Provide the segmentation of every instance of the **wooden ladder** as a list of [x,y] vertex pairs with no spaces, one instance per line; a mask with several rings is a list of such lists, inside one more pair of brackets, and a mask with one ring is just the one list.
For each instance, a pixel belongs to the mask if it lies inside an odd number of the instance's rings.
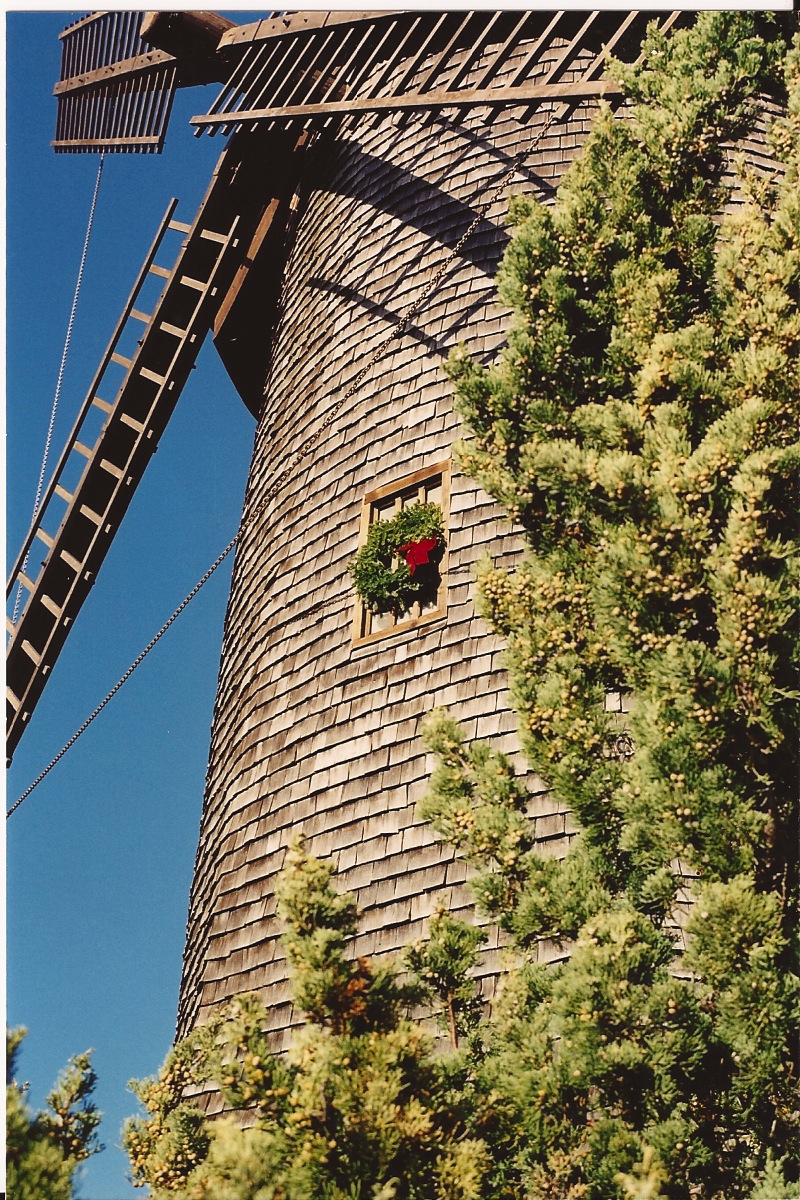
[[[173,218],[177,201],[171,201],[87,395],[78,418],[9,578],[7,598],[21,587],[28,597],[16,621],[7,616],[7,742],[9,762],[60,652],[176,404],[236,268],[239,216],[223,231],[208,227],[209,200],[215,189],[213,184],[191,226]],[[184,235],[174,266],[166,269],[155,261],[169,230]],[[150,316],[136,305],[151,275],[164,278],[164,288]],[[112,363],[125,371],[113,402],[101,398],[100,389],[113,384]],[[46,553],[38,570],[24,566],[41,542]],[[119,350],[130,338],[132,323],[140,334],[130,358]]]

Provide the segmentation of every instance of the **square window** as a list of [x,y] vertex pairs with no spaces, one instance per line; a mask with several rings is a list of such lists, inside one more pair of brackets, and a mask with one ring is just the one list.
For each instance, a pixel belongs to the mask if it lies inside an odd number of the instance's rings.
[[[449,520],[450,464],[448,460],[423,469],[366,494],[363,501],[358,548],[365,545],[370,528],[377,522],[391,520],[404,509],[418,503],[435,503],[441,508],[446,537]],[[375,613],[368,610],[356,594],[353,633],[353,644],[360,645],[446,616],[446,575],[448,552],[446,547],[438,568],[438,584],[412,604],[410,608],[396,616],[393,612]]]

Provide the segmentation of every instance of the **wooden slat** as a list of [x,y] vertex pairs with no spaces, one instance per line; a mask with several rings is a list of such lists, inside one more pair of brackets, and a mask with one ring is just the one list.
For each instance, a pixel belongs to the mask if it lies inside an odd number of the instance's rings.
[[159,145],[163,139],[159,136],[137,137],[120,137],[113,134],[107,137],[102,137],[94,139],[82,138],[55,140],[51,142],[51,146],[56,149],[65,148],[76,148],[93,149],[99,152],[112,150],[116,147],[125,146],[133,147],[147,145],[155,147]]
[[51,597],[46,594],[42,593],[39,598],[41,603],[45,609],[58,619],[61,617],[63,609],[54,602]]
[[21,643],[21,648],[30,660],[38,667],[42,660],[42,656],[27,639],[23,639]]
[[79,510],[81,514],[85,516],[94,523],[98,527],[103,524],[104,517],[96,512],[87,505],[85,504],[81,504]]
[[111,408],[100,400],[97,394],[113,352],[119,341],[137,297],[147,278],[148,272],[161,245],[177,203],[173,198],[168,205],[158,230],[145,258],[136,280],[92,381],[85,400],[43,497],[36,517],[20,550],[9,579],[7,596],[13,586],[16,573],[21,569],[33,540],[37,526],[42,522],[52,498],[57,495],[70,506],[75,496],[62,486],[60,481],[70,462],[73,448],[92,407],[96,405],[104,411]]
[[569,66],[576,52],[581,46],[587,32],[598,16],[598,11],[590,13],[585,21],[556,60],[550,67],[542,83],[555,83]]
[[464,60],[447,86],[446,90],[451,91],[457,88],[461,82],[468,74],[477,58],[481,55],[491,35],[492,30],[502,15],[502,12],[495,12],[483,30],[474,46],[469,48]]
[[[395,87],[395,92],[401,92],[414,77],[420,65],[428,51],[429,46],[447,19],[447,13],[444,11],[428,31],[419,49],[410,61],[402,76],[398,81]],[[374,51],[374,55],[378,54],[386,39],[396,26],[387,25],[383,36]],[[366,71],[354,79],[349,89],[350,95],[354,95],[362,79],[366,75]]]
[[140,367],[139,370],[139,374],[144,378],[161,386],[166,382],[166,376],[158,373],[148,368]]
[[81,572],[83,567],[82,562],[64,548],[61,548],[59,552],[59,557],[70,567],[77,572]]
[[604,44],[603,48],[583,74],[583,78],[589,79],[604,67],[608,55],[612,53],[615,47],[621,39],[629,30],[641,14],[639,10],[633,10],[627,14],[610,39]]
[[36,536],[50,549],[54,544],[54,539],[39,526],[36,531]]
[[564,14],[563,12],[556,12],[550,20],[544,30],[531,47],[521,65],[517,67],[509,82],[510,87],[516,87],[521,85],[533,67],[540,59],[543,52],[549,44]]
[[[249,43],[227,86],[206,115],[191,118],[195,128],[212,132],[285,121],[342,118],[346,121],[386,113],[488,106],[490,124],[501,108],[513,104],[531,110],[547,98],[562,102],[556,117],[562,120],[570,105],[605,94],[614,99],[622,93],[612,80],[600,83],[592,77],[602,75],[606,56],[597,52],[599,40],[592,31],[600,13],[586,12],[576,20],[569,10],[551,13],[470,10],[440,13],[384,13],[348,22],[347,14],[337,14],[335,23],[320,15],[306,22],[306,13],[256,26],[246,32],[231,30],[224,40],[231,48]],[[618,19],[604,24],[607,49],[615,49],[637,19],[636,12],[621,12]],[[588,65],[580,64],[580,77],[564,88],[562,78],[589,41],[593,49]],[[492,86],[509,57],[521,49],[522,59],[499,85]],[[560,29],[568,30],[557,52],[549,51]],[[272,53],[272,47],[282,42],[286,49],[281,57]],[[431,57],[431,49],[440,38],[445,40]]]
[[437,58],[434,64],[419,86],[418,91],[424,92],[431,86],[438,76],[444,64],[448,61],[465,29],[474,16],[473,12],[468,12],[464,18],[456,28],[451,36],[444,49]]
[[530,13],[525,12],[515,25],[475,83],[475,88],[484,88],[493,79],[497,72],[517,46],[522,32],[530,17]]
[[275,79],[279,80],[287,75],[286,64],[290,62],[293,66],[292,59],[298,40],[289,38],[286,43],[282,54],[280,42],[278,49],[278,56],[269,74],[267,74],[273,60],[273,55],[261,53],[258,57],[262,61],[258,64],[252,83],[243,94],[244,97],[266,95],[270,86]]
[[123,478],[125,473],[123,469],[120,468],[105,458],[101,458],[99,463],[100,467],[115,478],[119,480]]
[[405,46],[412,35],[417,30],[419,19],[411,23],[405,33],[401,38],[399,45],[395,47],[389,55],[385,65],[366,94],[371,97],[377,96],[383,86],[395,68]]
[[187,330],[165,321],[159,321],[159,328],[172,336],[179,338],[184,338],[187,334]]
[[146,427],[145,424],[137,420],[127,413],[122,412],[120,415],[121,422],[138,433],[143,431]]

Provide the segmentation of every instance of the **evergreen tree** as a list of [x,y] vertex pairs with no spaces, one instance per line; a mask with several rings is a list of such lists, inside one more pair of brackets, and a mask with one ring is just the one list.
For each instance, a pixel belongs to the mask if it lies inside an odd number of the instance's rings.
[[[186,1200],[423,1200],[480,1200],[491,1159],[485,1142],[474,1133],[473,1107],[466,1098],[464,1059],[434,1056],[428,1034],[402,1014],[420,996],[418,987],[400,981],[394,968],[346,958],[346,944],[356,929],[353,897],[338,895],[330,884],[332,867],[308,856],[300,843],[291,852],[279,885],[280,910],[287,927],[282,941],[293,970],[293,995],[306,1023],[285,1060],[270,1050],[265,1011],[256,995],[243,996],[224,1007],[172,1051],[158,1078],[132,1084],[147,1113],[128,1122],[124,1134],[136,1184],[150,1186],[154,1197],[182,1197]],[[208,1121],[187,1094],[211,1084],[238,1119]]]
[[14,1078],[17,1055],[27,1030],[20,1028],[7,1032],[6,1140],[7,1193],[10,1200],[70,1200],[74,1174],[79,1164],[101,1148],[96,1142],[96,1132],[101,1116],[91,1100],[96,1081],[88,1053],[73,1058],[47,1098],[47,1110],[33,1114],[24,1100],[26,1085],[19,1085]]
[[[656,1196],[724,1200],[749,1195],[760,1176],[798,1175],[797,774],[797,435],[800,347],[799,65],[797,47],[788,56],[789,111],[775,132],[788,172],[773,182],[750,176],[740,163],[747,203],[722,219],[724,145],[747,133],[758,89],[773,85],[782,40],[758,33],[753,15],[710,13],[670,39],[649,33],[645,68],[612,67],[633,103],[623,122],[605,110],[551,210],[524,198],[512,204],[514,234],[499,276],[500,293],[515,315],[506,350],[497,365],[483,370],[461,352],[449,362],[461,413],[473,437],[460,445],[460,465],[502,503],[525,532],[530,550],[511,575],[484,563],[479,581],[483,613],[508,642],[508,664],[525,756],[572,815],[578,832],[563,861],[544,856],[534,845],[525,792],[507,759],[484,746],[465,747],[456,725],[440,714],[427,732],[440,761],[423,812],[478,870],[476,898],[510,935],[520,958],[482,1071],[515,1106],[519,1184],[528,1197]],[[633,757],[617,756],[604,696],[632,692]],[[682,962],[671,929],[679,889],[689,881],[694,902]],[[570,953],[559,969],[536,966],[536,943],[547,936]]]

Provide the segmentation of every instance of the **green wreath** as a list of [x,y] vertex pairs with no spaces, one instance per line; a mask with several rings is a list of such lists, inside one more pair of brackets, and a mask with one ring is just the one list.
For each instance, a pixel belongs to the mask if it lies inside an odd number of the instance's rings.
[[[445,546],[442,511],[438,505],[431,503],[416,503],[402,510],[390,521],[377,521],[370,527],[366,543],[348,565],[356,591],[366,608],[375,613],[391,612],[397,617],[407,610],[414,601],[422,600],[435,593],[440,580],[438,565],[441,560]],[[405,554],[398,554],[402,547]]]

